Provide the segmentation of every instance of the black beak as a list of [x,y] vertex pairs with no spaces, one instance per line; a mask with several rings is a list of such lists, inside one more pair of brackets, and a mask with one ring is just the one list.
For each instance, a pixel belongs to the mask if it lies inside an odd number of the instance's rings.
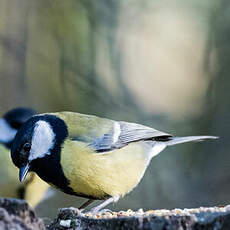
[[27,174],[30,167],[30,163],[27,163],[27,164],[19,169],[19,179],[21,183],[24,179],[25,179]]

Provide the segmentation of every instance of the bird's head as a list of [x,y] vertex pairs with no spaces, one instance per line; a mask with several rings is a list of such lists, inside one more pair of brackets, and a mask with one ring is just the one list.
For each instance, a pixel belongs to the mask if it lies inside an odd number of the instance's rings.
[[53,152],[57,151],[57,149],[61,147],[61,143],[63,142],[67,135],[67,128],[63,120],[53,115],[43,114],[45,115],[38,115],[34,116],[24,123],[17,133],[13,142],[11,150],[11,157],[13,162],[19,169],[19,180],[23,182],[29,170],[34,171],[33,166],[41,159],[47,159],[48,162],[51,157]]
[[36,114],[35,110],[28,108],[16,108],[9,111],[1,118],[0,119],[0,142],[9,148],[10,148],[14,138],[18,130],[22,125],[24,123],[31,117]]

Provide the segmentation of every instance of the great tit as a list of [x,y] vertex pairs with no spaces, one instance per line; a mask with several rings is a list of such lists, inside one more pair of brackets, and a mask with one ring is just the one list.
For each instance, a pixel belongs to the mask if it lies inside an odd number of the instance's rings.
[[21,126],[27,120],[32,116],[36,114],[35,110],[28,108],[16,108],[7,112],[0,120],[0,196],[4,197],[7,196],[18,198],[26,199],[31,206],[35,206],[44,198],[48,188],[50,187],[47,183],[43,182],[35,173],[30,173],[24,185],[18,182],[17,172],[18,170],[12,163],[10,155],[10,148],[12,144],[14,138],[18,130]]
[[94,116],[70,112],[61,112],[57,113],[52,113],[42,114],[34,116],[24,123],[16,135],[11,150],[11,155],[13,162],[19,169],[19,178],[22,182],[29,171],[36,172],[41,179],[68,194],[90,199],[79,208],[82,209],[86,207],[95,200],[103,200],[102,203],[92,209],[91,212],[96,213],[110,203],[115,202],[136,187],[142,178],[151,159],[168,146],[193,141],[200,141],[208,139],[215,139],[215,136],[204,136],[174,137],[170,134],[145,126],[138,124],[111,120]]

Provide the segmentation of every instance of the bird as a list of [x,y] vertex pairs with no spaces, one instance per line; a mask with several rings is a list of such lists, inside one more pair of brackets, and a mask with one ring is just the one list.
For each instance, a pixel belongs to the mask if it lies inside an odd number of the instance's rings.
[[215,139],[218,137],[212,136],[199,136],[175,137],[170,134],[139,124],[121,121],[116,121],[91,115],[87,115],[74,112],[63,111],[65,112],[46,113],[33,116],[26,122],[21,127],[17,133],[11,148],[11,157],[13,162],[19,169],[19,180],[23,181],[29,171],[35,172],[40,178],[48,183],[52,186],[68,194],[86,198],[89,199],[78,209],[83,210],[96,200],[101,200],[101,203],[90,209],[90,212],[97,213],[104,209],[109,204],[117,201],[136,187],[142,178],[152,158],[158,154],[168,146],[193,141],[200,141],[208,139]]
[[45,199],[47,193],[50,186],[39,178],[35,173],[30,173],[27,178],[25,184],[22,185],[18,180],[17,174],[18,169],[14,165],[11,160],[10,153],[10,149],[14,138],[18,130],[21,126],[27,120],[32,116],[36,114],[36,111],[30,108],[20,107],[9,110],[7,113],[6,112],[0,120],[0,163],[0,197],[12,197],[17,198],[26,199],[29,204],[34,208],[41,200]]

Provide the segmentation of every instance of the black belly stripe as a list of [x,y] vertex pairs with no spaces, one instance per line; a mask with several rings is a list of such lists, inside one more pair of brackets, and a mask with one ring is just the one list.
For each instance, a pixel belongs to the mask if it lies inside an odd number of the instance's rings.
[[44,158],[40,158],[33,161],[31,167],[32,170],[37,173],[40,178],[48,183],[52,184],[59,189],[66,193],[73,195],[75,195],[74,191],[69,187],[70,183],[68,179],[65,176],[63,172],[62,168],[58,159],[53,159],[52,154],[48,156],[47,156]]
[[87,195],[80,193],[75,193],[75,195],[81,197],[89,199],[99,200],[103,200],[107,199],[111,197],[112,196],[105,193],[104,196],[100,197],[98,197]]

